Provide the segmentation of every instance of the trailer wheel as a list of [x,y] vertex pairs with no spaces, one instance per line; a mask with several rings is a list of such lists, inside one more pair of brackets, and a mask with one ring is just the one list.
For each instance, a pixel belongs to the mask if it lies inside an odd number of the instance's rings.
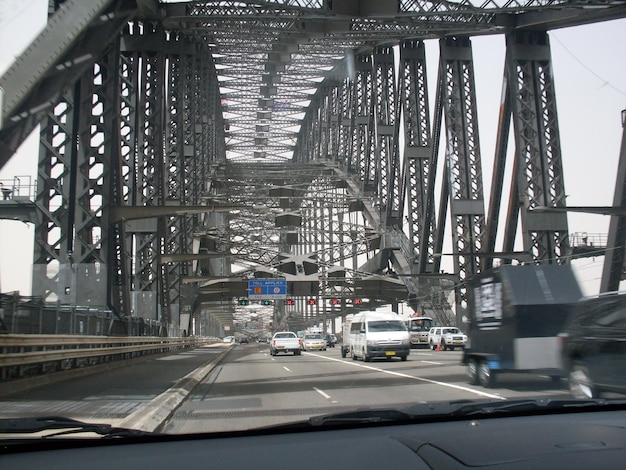
[[478,362],[475,358],[470,358],[468,361],[467,366],[467,370],[468,380],[471,385],[477,385],[478,383]]
[[495,380],[495,376],[493,371],[488,364],[487,360],[481,360],[478,366],[478,380],[481,386],[486,387],[484,388],[489,388],[493,385]]

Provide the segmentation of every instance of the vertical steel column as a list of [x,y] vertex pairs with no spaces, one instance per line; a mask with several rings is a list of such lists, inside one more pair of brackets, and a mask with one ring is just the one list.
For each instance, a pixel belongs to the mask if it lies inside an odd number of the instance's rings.
[[[496,144],[487,219],[486,226],[485,253],[494,253],[496,249],[496,239],[498,230],[503,192],[508,142],[510,130],[512,108],[511,107],[511,95],[505,68],[496,138]],[[510,201],[508,213],[514,215],[513,220],[509,219],[505,224],[510,233],[505,233],[505,251],[514,251],[514,236],[517,226],[517,217],[518,213],[510,203],[517,204],[516,187],[515,183],[511,193],[515,195]],[[493,264],[493,257],[487,256],[481,260],[481,271],[491,268]],[[512,260],[504,258],[503,263],[509,264]]]
[[433,151],[430,126],[425,47],[423,41],[409,40],[402,43],[400,48],[399,87],[399,97],[401,101],[404,118],[404,138],[405,142],[403,152],[405,187],[405,195],[408,199],[408,231],[414,257],[414,268],[417,273],[424,273],[428,271],[428,265],[433,263],[435,226],[434,201],[434,185],[437,167],[437,153]]
[[328,148],[327,158],[330,163],[335,164],[339,163],[339,150],[341,131],[341,97],[340,95],[342,88],[340,83],[334,83],[332,87],[330,87],[328,94],[328,143],[329,141]]
[[354,161],[352,149],[352,138],[354,126],[353,120],[352,93],[353,89],[351,80],[347,78],[342,81],[339,91],[340,108],[339,115],[340,124],[338,141],[338,162],[346,171],[351,172],[354,168]]
[[67,93],[41,125],[37,202],[45,222],[36,226],[35,237],[33,291],[47,299],[77,305],[106,305],[110,302],[107,270],[108,252],[111,248],[109,241],[106,212],[110,206],[110,185],[111,157],[117,150],[117,97],[111,90],[117,87],[116,53],[112,52],[93,64]]
[[372,55],[360,54],[356,56],[356,75],[353,85],[353,101],[354,131],[352,135],[352,151],[355,156],[354,170],[358,172],[358,178],[366,191],[371,191],[377,186],[377,182],[374,178],[376,173],[371,173],[370,168],[376,165],[373,161],[375,153],[374,122],[373,118],[374,106],[373,96]]
[[71,185],[77,183],[72,175],[76,167],[75,162],[76,154],[75,144],[78,132],[78,109],[80,105],[80,83],[67,92],[46,119],[41,122],[37,185],[35,201],[39,209],[42,220],[35,226],[33,268],[33,294],[43,296],[47,301],[56,300],[50,296],[55,296],[69,304],[73,298],[63,296],[71,287],[72,279],[63,279],[71,262],[73,228],[71,224],[71,213],[75,205],[71,198]]
[[565,263],[569,249],[567,217],[565,213],[534,213],[530,210],[540,206],[565,207],[565,193],[554,85],[552,73],[549,40],[547,33],[538,31],[519,31],[507,35],[507,49],[506,54],[508,81],[511,90],[516,153],[516,166],[519,189],[517,196],[521,214],[524,250],[530,253],[536,263]]
[[331,117],[331,94],[332,88],[327,85],[320,87],[318,103],[319,107],[319,118],[320,124],[319,133],[320,141],[318,144],[319,152],[318,161],[328,161],[331,157],[332,146]]
[[[622,278],[624,269],[625,251],[624,240],[626,240],[626,216],[611,215],[607,244],[600,288],[600,292],[609,292],[619,290],[619,285]],[[626,110],[622,110],[622,128],[623,130],[617,175],[613,202],[613,206],[622,208],[626,207]]]
[[[125,178],[127,202],[130,206],[164,206],[165,200],[164,150],[165,146],[164,120],[165,114],[165,55],[161,52],[143,52],[151,43],[161,44],[164,39],[163,32],[148,25],[133,24],[124,43],[139,46],[132,49],[122,48],[121,70],[123,85],[123,115],[127,117],[129,127],[133,132],[123,140],[122,152],[125,168],[129,172]],[[167,274],[159,265],[159,256],[164,253],[163,245],[165,230],[164,220],[157,218],[149,218],[127,223],[127,245],[131,259],[133,315],[169,322],[169,294],[164,279]]]
[[399,107],[397,101],[394,54],[394,47],[380,46],[374,52],[374,76],[375,90],[374,95],[376,147],[375,159],[377,163],[374,169],[377,173],[379,198],[381,206],[381,215],[387,226],[402,226],[402,212],[400,192],[402,186],[398,144],[399,132]]
[[128,88],[123,79],[122,66],[122,59],[118,41],[114,50],[107,57],[112,64],[108,69],[110,74],[115,78],[106,89],[110,105],[108,107],[109,118],[105,118],[105,122],[110,122],[113,129],[109,154],[109,178],[105,182],[109,196],[109,203],[104,206],[102,219],[103,229],[103,248],[107,248],[108,292],[109,304],[113,310],[119,314],[128,315],[131,311],[130,281],[129,274],[131,269],[127,243],[126,223],[122,222],[109,223],[109,213],[111,208],[126,205],[128,194],[123,190],[127,186],[124,181],[126,172],[123,166],[127,159],[121,153],[129,148],[123,144],[125,138],[133,135],[133,131],[128,120],[127,107],[123,105]]
[[[441,52],[440,66],[444,100],[443,104],[446,127],[446,179],[449,185],[450,209],[454,255],[454,270],[462,282],[479,270],[479,254],[483,247],[485,224],[483,186],[480,152],[471,42],[468,37],[449,37],[441,40],[440,44]],[[467,299],[463,289],[457,299],[457,303],[461,308],[465,308]]]

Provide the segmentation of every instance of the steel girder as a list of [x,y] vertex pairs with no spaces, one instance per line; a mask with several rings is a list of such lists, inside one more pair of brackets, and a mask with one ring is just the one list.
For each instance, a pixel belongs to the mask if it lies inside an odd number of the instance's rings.
[[66,99],[77,78],[88,72],[95,60],[101,56],[117,38],[120,31],[137,11],[136,2],[131,0],[67,0],[57,5],[57,10],[49,17],[47,26],[32,43],[0,78],[0,89],[4,96],[0,113],[0,169],[57,103]]
[[[451,3],[393,2],[373,8],[374,3],[310,0],[197,2],[140,9],[142,22],[133,22],[134,33],[125,36],[117,75],[105,59],[92,60],[110,43],[82,41],[98,16],[112,41],[132,10],[125,2],[97,2],[113,8],[103,17],[94,14],[70,35],[63,53],[52,52],[41,41],[25,56],[31,66],[39,52],[51,59],[37,69],[45,79],[20,91],[18,103],[8,93],[11,108],[4,117],[30,124],[2,139],[10,150],[36,121],[45,105],[57,104],[42,128],[39,204],[47,219],[37,230],[36,257],[48,274],[61,265],[59,281],[65,281],[79,260],[97,270],[104,261],[117,294],[109,294],[121,312],[130,312],[130,290],[139,297],[155,294],[152,304],[164,308],[159,317],[169,320],[171,305],[181,298],[177,279],[198,275],[202,262],[182,261],[177,267],[160,264],[159,257],[171,259],[172,251],[194,249],[194,229],[198,224],[230,227],[222,217],[148,218],[143,224],[124,222],[107,225],[108,206],[156,207],[200,201],[214,189],[205,187],[210,167],[227,159],[247,165],[260,160],[306,163],[335,158],[355,174],[382,214],[404,195],[403,189],[393,190],[386,184],[420,184],[409,197],[413,247],[408,255],[439,270],[434,253],[440,253],[449,202],[458,262],[455,268],[464,278],[476,270],[479,250],[484,252],[481,177],[473,93],[473,75],[462,35],[499,33],[530,25],[547,28],[624,15],[624,2],[584,2],[596,8],[593,14],[575,2],[493,2],[476,6],[469,2]],[[394,103],[383,96],[397,91],[369,51],[384,49],[408,38],[447,37],[438,88],[432,142],[424,138],[418,147],[433,147],[429,165],[422,166],[406,151],[401,178],[396,157],[380,158],[395,152],[376,130],[384,106]],[[516,144],[526,152],[517,161],[513,191],[516,197],[528,192],[537,205],[545,194],[557,202],[562,195],[556,115],[553,111],[551,77],[532,35],[521,35],[538,56],[528,62],[509,44],[513,73],[507,72],[512,89],[524,90],[514,97]],[[565,249],[562,227],[550,226],[527,211],[521,221],[529,229],[526,244],[541,263],[552,249],[560,257]],[[446,115],[446,164],[438,224],[433,222],[436,157],[442,114]],[[355,232],[350,223],[329,226],[312,220],[306,232],[308,243],[319,251],[336,242],[316,231]],[[427,107],[417,97],[415,115],[423,134],[427,135]],[[306,207],[311,217],[334,217],[319,200]],[[326,262],[358,253],[359,249],[327,249]],[[186,53],[206,64],[210,56],[216,68],[203,72]],[[270,227],[258,218],[258,226],[240,225],[246,233]],[[277,254],[269,250],[257,259],[272,265]],[[545,163],[550,180],[539,180],[539,163]],[[381,226],[373,213],[364,215],[376,231]],[[190,69],[207,86],[191,85]],[[528,142],[530,131],[542,133],[539,143]],[[366,233],[361,253],[373,253]],[[202,266],[213,274],[220,272],[215,262]],[[188,47],[206,47],[203,58]],[[53,79],[69,67],[64,83]],[[193,37],[187,44],[172,40],[182,36]],[[216,247],[210,237],[204,237],[205,247]],[[0,83],[17,83],[5,74]],[[425,165],[427,150],[417,156]],[[198,111],[201,107],[210,110],[206,118]],[[401,75],[406,91],[412,85]],[[410,92],[399,93],[403,104]],[[421,216],[424,228],[414,224]],[[72,74],[81,79],[73,85]],[[351,189],[353,197],[363,192]],[[414,230],[423,230],[418,240]],[[420,263],[419,272],[429,269]]]
[[[224,139],[216,129],[223,129],[221,106],[218,96],[215,68],[205,46],[186,36],[167,34],[159,28],[152,29],[145,25],[135,24],[124,37],[125,45],[122,72],[128,85],[128,107],[121,112],[132,120],[132,128],[141,130],[140,134],[127,141],[124,154],[127,159],[127,202],[130,207],[164,206],[172,208],[172,215],[180,207],[206,205],[210,190],[207,183],[213,166],[224,159]],[[148,223],[132,224],[128,230],[128,248],[132,255],[133,278],[132,290],[138,304],[150,305],[155,299],[160,310],[159,319],[168,324],[181,310],[189,310],[195,299],[192,292],[184,293],[180,278],[193,274],[199,263],[193,257],[173,263],[162,261],[174,254],[194,253],[198,245],[195,235],[197,229],[206,223],[207,214],[198,213],[181,216],[165,216],[143,219]],[[146,297],[156,296],[154,300],[140,301]]]
[[372,54],[358,54],[355,61],[355,78],[353,82],[352,105],[352,113],[354,117],[354,127],[351,146],[355,161],[354,171],[365,192],[371,193],[378,185],[376,178],[375,160],[372,158],[375,154],[374,113],[374,102],[373,95],[374,91],[372,71]]
[[117,131],[115,127],[117,111],[117,95],[109,92],[118,84],[116,62],[117,55],[114,49],[84,74],[71,91],[65,94],[65,99],[56,106],[41,126],[38,183],[36,203],[45,220],[36,227],[34,262],[33,291],[45,298],[56,297],[64,303],[107,305],[107,277],[106,270],[109,260],[108,232],[103,221],[111,202],[110,171],[109,156],[112,148],[117,148]]
[[519,210],[521,217],[524,251],[530,254],[536,263],[564,263],[569,255],[569,234],[566,214],[562,212],[548,213],[536,213],[531,210],[538,207],[565,207],[566,200],[554,85],[552,73],[548,33],[533,31],[512,33],[507,36],[506,70],[507,84],[510,94],[516,146],[514,179],[508,218],[505,251],[513,251],[513,242]]
[[[444,192],[440,201],[443,203],[449,195],[453,249],[454,270],[461,282],[467,279],[479,271],[479,254],[483,249],[485,225],[483,186],[479,141],[473,65],[470,39],[466,37],[450,37],[440,40],[440,80],[446,125],[446,152]],[[466,308],[466,289],[460,289],[456,300],[459,307]]]
[[404,121],[403,178],[405,191],[400,195],[408,204],[408,236],[412,247],[411,262],[411,271],[419,274],[429,272],[434,260],[434,237],[436,232],[435,219],[434,189],[437,166],[437,153],[432,144],[426,70],[426,55],[423,41],[404,41],[400,47],[400,69],[399,93],[403,108]]
[[400,107],[397,99],[395,65],[394,60],[394,48],[389,46],[385,47],[380,46],[373,51],[374,101],[374,129],[376,141],[373,167],[377,173],[375,178],[378,182],[377,193],[381,209],[381,215],[386,226],[397,227],[402,225],[403,208],[401,204],[401,193],[404,189],[402,184],[398,142],[399,136]]
[[[600,292],[609,292],[619,290],[620,281],[624,278],[624,264],[626,257],[626,253],[624,243],[626,239],[626,219],[624,215],[615,215],[611,215],[607,245],[615,248],[606,251],[603,269],[602,280],[600,287]],[[622,208],[626,207],[626,111],[622,111],[622,137],[617,175],[617,180],[614,194],[613,203],[614,207]]]
[[[73,265],[101,264],[103,273],[108,267],[110,279],[98,278],[101,287],[108,284],[107,294],[91,297],[96,301],[112,303],[115,311],[153,318],[156,310],[165,324],[171,320],[171,304],[181,305],[180,277],[191,274],[197,263],[192,260],[174,264],[162,263],[159,258],[174,253],[192,253],[194,248],[194,230],[203,223],[202,215],[170,216],[133,216],[134,221],[114,221],[108,226],[110,208],[124,206],[142,212],[142,207],[203,206],[209,193],[208,181],[212,166],[224,159],[225,149],[217,128],[223,128],[214,66],[206,50],[183,38],[172,39],[169,54],[162,52],[163,33],[136,26],[123,37],[121,51],[116,47],[84,75],[42,127],[42,146],[37,203],[46,216],[46,222],[37,227],[35,265],[41,265],[36,290],[46,297],[66,286],[67,295],[74,295],[74,285],[62,278],[56,287],[46,286],[45,280],[51,264],[65,266],[57,277],[67,276]],[[144,53],[147,45],[158,52]]]

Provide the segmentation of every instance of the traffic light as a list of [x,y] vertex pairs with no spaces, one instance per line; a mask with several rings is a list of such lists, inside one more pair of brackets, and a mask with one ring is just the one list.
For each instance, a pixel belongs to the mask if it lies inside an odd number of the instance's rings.
[[249,300],[247,299],[240,299],[239,301],[239,305],[244,306],[245,306],[249,305]]
[[312,298],[308,300],[308,304],[312,306],[315,305],[316,305],[316,300]]
[[262,303],[262,305],[267,306],[272,305],[272,302],[269,300],[263,300]]
[[363,301],[359,298],[355,298],[354,300],[354,304],[356,305],[360,305],[362,302]]
[[286,305],[289,306],[293,306],[295,303],[293,299],[286,299],[285,302]]
[[336,306],[340,305],[340,299],[334,298],[332,299],[331,300],[331,305]]

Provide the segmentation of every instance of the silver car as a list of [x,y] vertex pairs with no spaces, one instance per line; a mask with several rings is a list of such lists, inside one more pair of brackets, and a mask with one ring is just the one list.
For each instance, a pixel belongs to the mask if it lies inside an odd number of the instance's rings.
[[327,341],[323,338],[321,334],[305,334],[302,343],[302,349],[306,351],[307,350],[321,350],[325,351],[327,348]]

